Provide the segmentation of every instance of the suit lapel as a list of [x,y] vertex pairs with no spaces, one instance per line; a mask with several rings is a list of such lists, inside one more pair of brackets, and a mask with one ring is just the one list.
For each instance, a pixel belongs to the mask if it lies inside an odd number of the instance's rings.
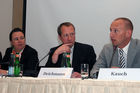
[[27,45],[26,45],[21,55],[20,63],[23,64],[23,58],[26,59],[26,51]]
[[72,59],[73,57],[72,62],[72,66],[74,66],[77,61],[76,60],[76,59],[78,55],[77,51],[78,53],[77,49],[77,45],[75,41],[73,52]]
[[113,59],[112,66],[115,67],[120,67],[119,63],[118,62],[118,49],[116,49]]
[[[107,61],[107,65],[109,69],[110,67],[111,64],[111,67],[119,67],[118,60],[118,49],[115,50],[115,54],[113,56],[113,45],[111,43],[108,47],[107,45],[108,48],[105,52],[106,56],[105,54]],[[112,58],[112,63],[111,61]]]
[[136,44],[134,40],[132,39],[129,46],[128,50],[127,61],[127,66],[128,68],[132,67],[132,65],[134,58],[136,54],[136,47],[135,49]]

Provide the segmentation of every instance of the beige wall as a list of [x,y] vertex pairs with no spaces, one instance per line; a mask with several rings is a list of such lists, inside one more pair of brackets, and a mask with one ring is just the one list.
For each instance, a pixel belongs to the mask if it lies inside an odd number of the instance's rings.
[[23,0],[13,0],[13,17],[12,28],[18,27],[22,28],[22,22],[23,10],[22,12],[23,8]]
[[10,46],[9,39],[9,34],[12,29],[12,28],[17,27],[18,27],[22,28],[22,14],[23,0],[0,0],[0,50],[2,53],[3,56],[5,53],[6,48]]
[[12,18],[13,4],[13,0],[0,0],[0,50],[2,53],[3,56],[5,51],[5,50],[9,45],[9,39],[8,41],[9,36],[9,32],[12,28]]

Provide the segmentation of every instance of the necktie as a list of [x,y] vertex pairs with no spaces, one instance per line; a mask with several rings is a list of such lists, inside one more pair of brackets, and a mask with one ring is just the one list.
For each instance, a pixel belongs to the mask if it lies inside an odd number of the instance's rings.
[[120,53],[119,62],[121,68],[125,68],[126,64],[125,64],[124,51],[121,49],[119,49],[119,55]]

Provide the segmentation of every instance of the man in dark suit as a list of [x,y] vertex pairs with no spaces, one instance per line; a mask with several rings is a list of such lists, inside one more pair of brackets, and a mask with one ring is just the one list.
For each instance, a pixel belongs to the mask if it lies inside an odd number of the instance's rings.
[[[20,28],[16,28],[12,30],[9,36],[9,39],[11,43],[12,47],[8,48],[7,49],[4,56],[2,61],[5,62],[11,61],[10,60],[10,56],[12,52],[15,56],[17,52],[18,54],[19,52],[20,58],[19,56],[20,60],[20,64],[23,64],[23,75],[26,76],[34,76],[36,75],[36,71],[38,68],[38,55],[36,50],[29,46],[25,44],[25,37],[23,32]],[[6,70],[8,69],[8,65],[2,65],[2,69]]]
[[133,29],[133,25],[131,21],[127,18],[116,18],[112,23],[110,27],[110,38],[112,42],[113,43],[107,44],[105,45],[102,50],[92,70],[91,71],[91,76],[92,76],[97,74],[93,74],[97,72],[98,72],[100,68],[140,68],[140,40],[132,38]]
[[81,77],[80,73],[81,71],[80,72],[81,64],[84,63],[89,64],[89,70],[91,70],[91,69],[94,64],[96,60],[96,55],[92,46],[90,45],[80,43],[76,42],[75,41],[75,27],[70,22],[66,22],[61,24],[60,25],[57,30],[59,38],[62,42],[62,44],[56,47],[51,49],[50,51],[51,51],[48,61],[46,64],[46,67],[61,67],[62,57],[63,53],[67,52],[70,53],[71,65],[73,67],[74,71],[72,75],[72,77]]

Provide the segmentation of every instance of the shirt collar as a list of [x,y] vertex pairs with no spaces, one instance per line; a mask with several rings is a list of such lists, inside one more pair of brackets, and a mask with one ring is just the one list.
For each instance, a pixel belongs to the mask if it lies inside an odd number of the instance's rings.
[[[128,49],[131,41],[123,48],[122,49],[126,55],[128,53]],[[120,49],[119,47],[118,50]]]
[[71,52],[72,53],[73,53],[74,45],[70,48]]
[[[19,52],[19,58],[21,58],[21,55],[25,47]],[[16,53],[13,47],[12,53],[15,55],[16,55]]]

